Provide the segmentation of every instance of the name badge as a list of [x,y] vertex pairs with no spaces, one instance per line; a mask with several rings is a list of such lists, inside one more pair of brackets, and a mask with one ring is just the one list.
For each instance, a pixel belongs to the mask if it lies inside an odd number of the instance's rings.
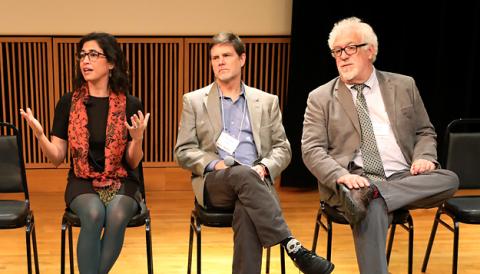
[[219,137],[216,142],[217,147],[223,150],[229,154],[232,155],[235,151],[239,144],[239,140],[227,133],[223,131]]

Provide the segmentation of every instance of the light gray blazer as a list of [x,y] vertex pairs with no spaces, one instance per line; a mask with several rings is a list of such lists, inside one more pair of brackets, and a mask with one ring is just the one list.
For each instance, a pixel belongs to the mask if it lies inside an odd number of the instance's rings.
[[[174,150],[177,163],[182,167],[192,172],[192,187],[199,205],[204,205],[203,197],[205,168],[212,160],[220,159],[215,143],[222,131],[222,122],[220,106],[220,99],[216,83],[212,83],[208,86],[188,93],[183,96],[183,107],[176,145]],[[286,168],[291,159],[291,149],[284,130],[277,96],[249,87],[245,85],[245,94],[254,140],[258,154],[258,161],[268,168],[271,182]]]
[[[309,94],[304,119],[302,141],[302,158],[307,167],[317,179],[321,198],[330,205],[337,206],[341,204],[337,190],[336,180],[349,172],[348,165],[353,159],[356,151],[360,149],[361,135],[359,121],[351,93],[343,82],[338,77],[315,89]],[[425,159],[438,164],[436,150],[436,133],[431,123],[413,78],[403,75],[376,70],[382,96],[395,138],[409,166],[416,159]]]

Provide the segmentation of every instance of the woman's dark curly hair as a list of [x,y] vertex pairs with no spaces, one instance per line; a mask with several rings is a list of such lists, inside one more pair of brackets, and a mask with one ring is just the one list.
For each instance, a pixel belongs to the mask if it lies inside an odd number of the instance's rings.
[[[97,32],[93,32],[84,36],[80,41],[77,48],[77,55],[81,52],[84,44],[89,41],[95,40],[103,51],[106,56],[108,62],[114,66],[110,73],[109,82],[109,88],[114,92],[128,93],[130,89],[130,80],[129,80],[127,63],[121,48],[115,37],[107,33]],[[76,74],[74,82],[74,89],[77,89],[86,83],[81,72],[80,66],[80,62],[77,62],[76,67]]]

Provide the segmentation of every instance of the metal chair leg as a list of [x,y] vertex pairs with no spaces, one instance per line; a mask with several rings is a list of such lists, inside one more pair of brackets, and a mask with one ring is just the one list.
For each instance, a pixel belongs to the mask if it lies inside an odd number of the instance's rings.
[[197,228],[197,274],[201,274],[201,229],[199,225]]
[[62,221],[61,236],[61,269],[60,267],[61,274],[64,274],[65,272],[65,249],[66,225],[64,220]]
[[280,244],[280,250],[281,266],[281,274],[285,274],[286,273],[285,270],[285,249]]
[[408,222],[409,241],[408,252],[408,274],[412,274],[413,272],[413,254],[414,234],[413,219],[411,215],[409,215],[407,220]]
[[188,259],[188,263],[187,274],[191,274],[192,259],[193,247],[193,237],[194,221],[194,217],[192,214],[191,219],[189,233],[189,244]]
[[147,258],[147,266],[148,272],[149,274],[153,274],[154,273],[153,268],[153,259],[152,248],[151,229],[150,219],[148,216],[145,221],[146,240]]
[[423,272],[425,272],[427,268],[429,259],[431,252],[436,233],[438,227],[439,219],[440,221],[440,216],[442,212],[442,208],[439,208],[437,211],[435,216],[433,225],[426,251],[421,270]]
[[73,244],[72,227],[70,224],[67,224],[68,235],[69,247],[69,254],[70,272],[72,274],[74,274],[74,261]]
[[35,224],[34,219],[32,214],[32,226],[31,233],[33,246],[34,260],[35,269],[35,273],[38,274],[40,273],[39,266],[38,253],[36,237]]
[[330,261],[331,261],[331,256],[332,250],[331,252],[332,246],[332,229],[333,227],[331,219],[327,217],[327,227],[326,225],[327,231],[327,260]]
[[[279,243],[280,251],[279,249],[280,255],[280,263],[281,273],[284,274],[285,274],[285,251],[284,247],[280,244]],[[266,261],[266,274],[269,274],[270,272],[271,253],[271,248],[267,248]]]
[[319,229],[320,229],[321,215],[321,208],[320,208],[317,214],[314,231],[313,240],[312,248],[312,252],[316,252],[317,243],[318,239]]
[[28,223],[26,227],[26,233],[25,231],[26,237],[26,241],[27,263],[28,273],[31,274],[32,274],[31,255],[31,234],[31,223]]
[[395,234],[396,226],[396,224],[392,224],[390,230],[390,234],[387,247],[387,252],[386,256],[387,260],[387,265],[389,265],[389,264],[391,253],[392,248]]
[[454,222],[454,234],[453,253],[452,274],[457,274],[458,260],[458,254],[459,236],[459,223],[455,221]]
[[271,251],[270,247],[268,247],[266,253],[267,251],[266,260],[266,274],[269,274],[270,272],[270,255]]

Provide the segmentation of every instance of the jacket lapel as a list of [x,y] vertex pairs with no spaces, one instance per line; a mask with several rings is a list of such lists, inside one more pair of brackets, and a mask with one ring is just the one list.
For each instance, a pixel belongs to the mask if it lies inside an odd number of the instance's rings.
[[395,88],[385,76],[379,71],[377,71],[377,77],[385,108],[393,131],[398,140],[397,128],[395,127],[396,123],[397,111],[395,103],[394,104],[396,95]]
[[343,108],[353,124],[355,128],[361,137],[361,131],[357,113],[356,108],[353,102],[352,95],[350,91],[345,84],[341,81],[337,81],[336,87],[334,89],[334,93],[336,93],[336,96],[340,104]]
[[213,135],[215,142],[221,133],[222,129],[222,120],[221,115],[219,95],[216,83],[214,83],[211,87],[209,91],[205,95],[204,102],[206,109],[206,111],[213,129],[214,130]]
[[255,144],[256,144],[257,152],[261,155],[261,136],[259,135],[261,123],[262,112],[261,101],[258,95],[254,94],[250,87],[244,85],[245,89],[245,96],[247,104],[249,117]]

